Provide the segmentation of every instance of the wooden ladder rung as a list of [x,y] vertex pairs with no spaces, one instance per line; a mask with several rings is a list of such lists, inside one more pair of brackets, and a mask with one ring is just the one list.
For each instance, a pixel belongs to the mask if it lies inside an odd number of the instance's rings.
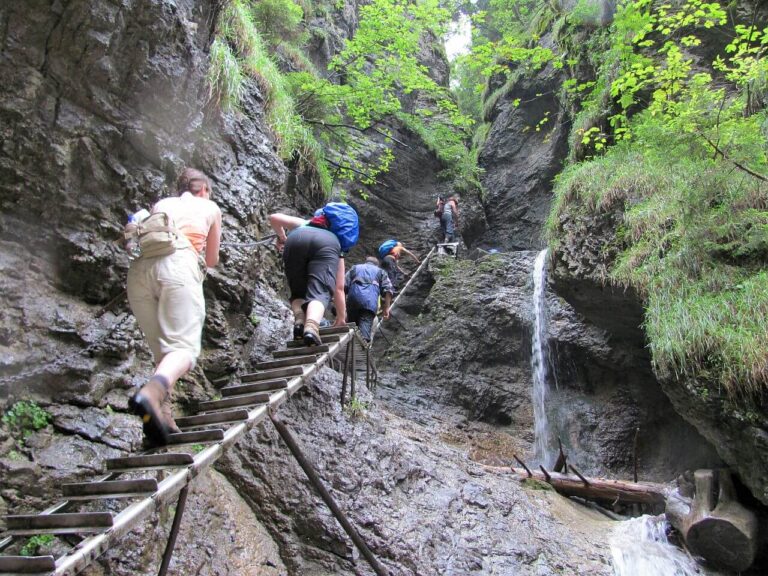
[[214,424],[222,424],[247,420],[248,416],[248,411],[242,410],[237,410],[207,414],[178,418],[175,420],[178,427],[182,429],[208,426]]
[[[315,355],[299,355],[295,357],[288,357],[280,359],[256,363],[253,367],[258,370],[264,370],[312,364],[316,361]],[[319,348],[317,347],[309,347],[312,348]]]
[[5,516],[8,535],[59,534],[76,534],[101,532],[113,526],[113,518],[111,514],[106,512],[91,512],[87,513],[67,513]]
[[39,556],[35,557],[17,556],[0,556],[0,574],[46,574],[56,569],[54,556]]
[[299,376],[303,374],[303,369],[300,365],[295,367],[279,368],[271,370],[267,370],[246,374],[241,377],[241,382],[245,383],[257,381],[273,379],[283,377]]
[[271,380],[263,381],[240,385],[229,386],[221,389],[220,391],[223,396],[227,397],[248,394],[258,392],[272,391],[286,388],[288,383],[286,379],[275,379]]
[[[325,335],[322,339],[324,344],[323,345],[337,342],[341,339],[342,335],[338,334],[334,335]],[[288,349],[300,348],[307,347],[302,340],[291,340],[286,343]]]
[[109,459],[105,461],[107,471],[124,471],[142,469],[160,469],[187,466],[194,462],[192,455],[185,453],[165,453],[161,454],[139,455]]
[[151,494],[157,491],[157,481],[154,479],[134,479],[130,480],[122,480],[95,482],[71,483],[62,485],[62,492],[64,497],[69,500],[87,500],[105,498],[122,498],[133,497],[147,494]]
[[251,405],[268,403],[271,395],[267,392],[258,392],[260,393],[249,394],[241,396],[233,396],[219,400],[207,401],[199,403],[199,409],[202,411],[208,411],[225,409]]
[[305,346],[297,347],[293,347],[286,350],[282,350],[273,352],[273,356],[276,358],[289,358],[299,356],[315,355],[325,353],[329,351],[330,347],[327,343],[322,345],[309,347]]
[[354,324],[348,324],[344,327],[330,327],[320,328],[319,332],[321,337],[321,338],[326,335],[346,334],[357,326]]
[[208,430],[196,430],[170,434],[168,438],[168,444],[171,445],[194,444],[199,443],[218,442],[224,440],[224,431],[220,429],[212,429]]

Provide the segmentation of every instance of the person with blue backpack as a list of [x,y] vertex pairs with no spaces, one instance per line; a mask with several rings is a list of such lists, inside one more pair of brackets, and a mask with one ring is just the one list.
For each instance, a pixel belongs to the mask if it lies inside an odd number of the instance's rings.
[[345,287],[347,307],[347,320],[356,323],[362,337],[366,342],[370,342],[373,323],[379,307],[379,298],[383,300],[382,314],[385,320],[390,318],[390,308],[394,290],[386,272],[379,267],[379,262],[376,257],[368,256],[365,263],[355,265],[347,272],[345,280]]
[[387,274],[395,292],[397,292],[401,278],[405,273],[398,263],[403,253],[409,255],[417,264],[421,264],[419,258],[407,249],[402,243],[395,239],[389,239],[381,244],[378,249],[378,253],[381,263],[381,267]]
[[359,236],[359,223],[357,214],[349,204],[332,202],[315,212],[314,216],[308,220],[280,213],[270,214],[269,221],[277,236],[277,248],[283,252],[283,259],[290,292],[290,303],[294,316],[293,334],[295,339],[302,339],[308,347],[322,344],[319,332],[321,322],[332,297],[336,310],[336,327],[346,324],[346,305],[344,288],[345,268],[343,256],[356,244]]

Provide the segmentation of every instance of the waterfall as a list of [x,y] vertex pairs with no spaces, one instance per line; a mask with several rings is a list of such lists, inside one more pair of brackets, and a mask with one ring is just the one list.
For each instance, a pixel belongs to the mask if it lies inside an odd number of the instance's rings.
[[701,574],[700,569],[692,559],[677,547],[669,543],[666,533],[668,525],[664,516],[653,516],[646,515],[618,523],[610,542],[615,576],[696,576]]
[[547,249],[538,254],[534,264],[533,276],[534,286],[533,302],[534,318],[534,327],[532,341],[532,359],[534,426],[534,437],[535,457],[538,462],[545,466],[553,465],[553,448],[550,438],[551,434],[546,411],[546,400],[548,389],[547,332],[546,295],[546,271]]

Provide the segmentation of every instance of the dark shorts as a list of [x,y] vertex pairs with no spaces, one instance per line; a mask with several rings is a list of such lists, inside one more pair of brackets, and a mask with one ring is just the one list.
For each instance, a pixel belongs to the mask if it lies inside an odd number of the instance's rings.
[[334,293],[339,260],[341,256],[340,244],[335,234],[327,230],[306,226],[294,230],[287,238],[283,253],[283,258],[290,291],[290,300],[303,299],[308,302],[314,300],[319,301],[327,308]]
[[397,261],[394,256],[388,255],[381,262],[381,267],[387,274],[393,287],[396,292],[399,286],[400,273],[397,267]]
[[368,310],[362,309],[348,309],[347,314],[347,321],[356,323],[362,337],[365,341],[370,342],[371,338],[371,333],[372,327],[376,314]]

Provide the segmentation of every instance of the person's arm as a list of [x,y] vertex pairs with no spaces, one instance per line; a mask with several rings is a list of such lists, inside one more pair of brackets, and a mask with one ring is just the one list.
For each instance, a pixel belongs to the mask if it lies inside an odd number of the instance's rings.
[[205,262],[207,267],[215,267],[219,261],[219,253],[221,237],[222,219],[222,215],[220,209],[217,208],[216,215],[207,235],[205,249]]
[[269,216],[270,225],[277,235],[277,243],[278,249],[281,249],[287,238],[287,232],[291,230],[304,225],[307,221],[301,218],[280,213],[274,213]]
[[420,264],[420,261],[418,257],[414,254],[408,250],[404,247],[403,246],[402,251],[407,254],[413,259],[414,259],[417,264]]
[[383,319],[390,319],[390,309],[394,290],[388,275],[382,269],[380,271],[378,279],[380,287],[380,294],[384,297],[383,314]]
[[344,326],[346,323],[346,300],[344,288],[345,270],[345,258],[339,258],[336,277],[336,284],[334,292],[334,302],[336,310],[336,319],[333,326]]

